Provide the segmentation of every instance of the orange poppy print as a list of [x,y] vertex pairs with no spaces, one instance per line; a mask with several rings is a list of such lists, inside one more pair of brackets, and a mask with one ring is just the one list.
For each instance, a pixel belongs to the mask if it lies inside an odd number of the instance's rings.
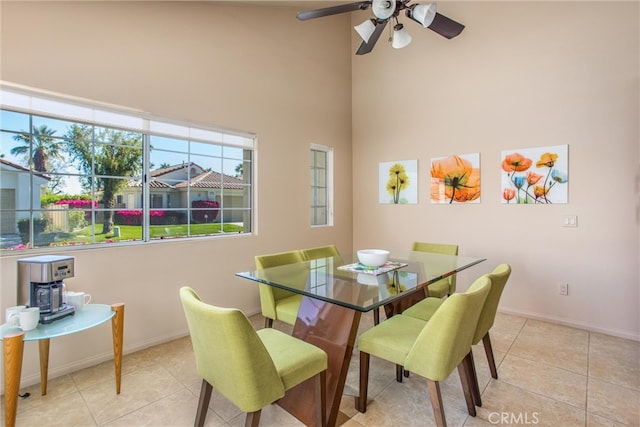
[[[472,162],[458,155],[454,155],[444,158],[432,160],[431,169],[431,200],[435,203],[451,203],[455,202],[462,203],[475,201],[480,198],[480,171],[479,167],[474,167]],[[479,164],[479,154],[467,155]]]

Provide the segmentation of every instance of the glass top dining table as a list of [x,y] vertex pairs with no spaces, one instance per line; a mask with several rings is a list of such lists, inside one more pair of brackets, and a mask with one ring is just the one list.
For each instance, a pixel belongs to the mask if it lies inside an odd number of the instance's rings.
[[392,251],[388,260],[396,265],[376,270],[358,264],[357,254],[324,258],[244,272],[236,273],[237,276],[286,290],[312,298],[363,312],[367,312],[392,303],[424,288],[431,284],[484,261],[483,258],[459,256],[413,251]]
[[[375,320],[379,318],[378,307],[383,307],[387,317],[397,314],[428,295],[428,285],[436,282],[482,262],[484,258],[458,256],[410,251],[391,251],[389,261],[395,263],[388,272],[371,271],[358,263],[357,254],[324,258],[244,272],[235,273],[240,277],[273,287],[291,291],[302,296],[297,318],[292,331],[293,336],[322,348],[328,355],[326,394],[327,426],[336,426],[345,383],[362,313],[373,310]],[[277,403],[307,425],[312,425],[317,418],[317,395],[311,383],[307,381],[290,390]]]

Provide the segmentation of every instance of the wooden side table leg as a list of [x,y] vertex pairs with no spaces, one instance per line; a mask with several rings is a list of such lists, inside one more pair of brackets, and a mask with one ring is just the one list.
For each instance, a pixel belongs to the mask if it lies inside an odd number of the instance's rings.
[[124,316],[124,303],[118,303],[111,306],[111,307],[116,313],[112,320],[113,349],[114,351],[114,360],[116,383],[116,393],[120,395],[121,383],[122,360],[123,342]]
[[48,370],[49,354],[50,339],[43,339],[39,341],[39,353],[40,365],[41,387],[41,395],[46,395],[47,389]]
[[5,403],[5,427],[15,427],[17,407],[17,399],[19,391],[23,356],[24,344],[23,340],[24,336],[24,332],[19,333],[3,337],[4,356],[4,381]]

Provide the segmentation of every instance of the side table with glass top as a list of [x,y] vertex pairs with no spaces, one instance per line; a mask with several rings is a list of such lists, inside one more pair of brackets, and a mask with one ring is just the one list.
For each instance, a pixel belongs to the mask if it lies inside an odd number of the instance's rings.
[[17,407],[17,399],[19,391],[23,357],[24,341],[38,341],[39,349],[41,385],[41,394],[46,395],[47,387],[49,348],[50,339],[83,331],[99,325],[109,320],[112,320],[112,332],[116,385],[116,393],[120,394],[122,359],[124,316],[124,303],[112,304],[114,305],[94,304],[85,305],[82,310],[72,315],[48,324],[39,324],[37,328],[26,332],[6,324],[0,325],[0,338],[3,342],[4,356],[5,426],[10,427],[15,427]]

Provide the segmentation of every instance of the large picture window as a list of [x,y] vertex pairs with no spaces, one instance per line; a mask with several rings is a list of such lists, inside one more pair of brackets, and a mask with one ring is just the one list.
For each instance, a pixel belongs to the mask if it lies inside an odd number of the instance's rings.
[[123,242],[146,242],[154,240],[250,233],[252,229],[252,182],[254,135],[180,124],[114,107],[107,108],[100,105],[3,85],[0,89],[0,248],[2,252],[40,248]]

